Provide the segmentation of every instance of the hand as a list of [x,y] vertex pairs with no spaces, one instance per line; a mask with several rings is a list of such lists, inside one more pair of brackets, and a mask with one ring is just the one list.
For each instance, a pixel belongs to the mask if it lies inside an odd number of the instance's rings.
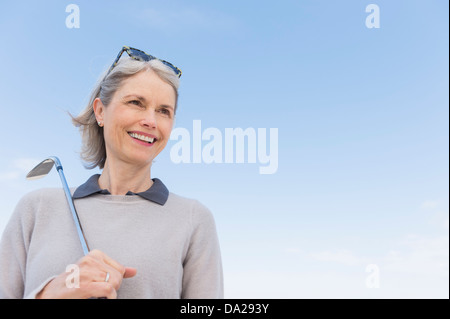
[[[117,299],[117,291],[120,287],[123,279],[135,276],[137,272],[136,268],[125,267],[120,264],[99,250],[93,250],[87,255],[80,259],[77,263],[79,270],[79,288],[72,288],[67,286],[66,279],[70,273],[64,272],[47,284],[36,297],[36,299],[76,299],[99,298],[105,297],[108,299]],[[109,280],[106,282],[107,273],[109,273]]]

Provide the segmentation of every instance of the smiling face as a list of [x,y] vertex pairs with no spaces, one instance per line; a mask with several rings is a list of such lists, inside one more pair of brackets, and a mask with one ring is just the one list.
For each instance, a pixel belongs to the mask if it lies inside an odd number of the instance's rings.
[[140,72],[123,81],[121,86],[114,94],[109,105],[105,106],[98,97],[94,102],[94,110],[97,120],[102,123],[106,149],[107,161],[117,161],[140,166],[149,166],[157,155],[164,149],[169,139],[174,122],[176,98],[175,92],[171,85],[163,81],[152,70]]

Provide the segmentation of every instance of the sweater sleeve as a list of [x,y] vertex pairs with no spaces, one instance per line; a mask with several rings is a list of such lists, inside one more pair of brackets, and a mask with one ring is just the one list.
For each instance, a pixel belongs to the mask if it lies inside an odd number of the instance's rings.
[[39,205],[40,198],[37,192],[33,192],[24,196],[18,203],[8,223],[3,232],[0,243],[0,299],[18,299],[27,298],[25,299],[35,298],[36,294],[54,277],[48,279],[24,297],[25,289],[27,255],[29,246],[32,236],[35,219],[35,214],[36,206]]
[[214,218],[210,211],[204,206],[196,201],[192,213],[192,232],[189,246],[183,266],[183,285],[181,298],[186,299],[220,299],[224,297],[223,278],[223,274],[220,248]]
[[0,246],[0,299],[20,299],[24,297],[24,283],[26,271],[27,246],[27,241],[31,236],[32,213],[29,211],[30,205],[28,196],[24,196],[17,205],[2,235]]

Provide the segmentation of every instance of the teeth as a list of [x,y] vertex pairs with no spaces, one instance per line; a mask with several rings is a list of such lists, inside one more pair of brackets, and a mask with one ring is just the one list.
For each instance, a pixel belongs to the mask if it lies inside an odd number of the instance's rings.
[[135,133],[129,133],[130,136],[137,139],[150,143],[153,143],[154,139],[154,138],[149,137]]

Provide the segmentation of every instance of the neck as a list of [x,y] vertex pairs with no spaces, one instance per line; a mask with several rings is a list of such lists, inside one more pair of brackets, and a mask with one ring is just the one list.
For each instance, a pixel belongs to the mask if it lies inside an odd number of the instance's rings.
[[102,173],[98,181],[100,188],[108,190],[112,195],[124,195],[129,191],[136,193],[145,191],[149,189],[153,183],[151,176],[150,169],[151,165],[139,166],[122,163],[118,163],[107,159]]

